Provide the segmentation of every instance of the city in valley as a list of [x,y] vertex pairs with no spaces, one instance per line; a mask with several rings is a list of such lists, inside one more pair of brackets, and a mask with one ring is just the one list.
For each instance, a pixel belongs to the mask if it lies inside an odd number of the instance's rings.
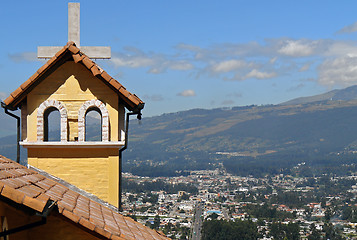
[[261,177],[242,177],[229,174],[221,167],[211,170],[190,171],[186,176],[170,177],[155,177],[155,178],[136,176],[125,172],[123,176],[124,184],[123,209],[125,214],[150,227],[163,232],[173,239],[200,239],[209,234],[209,223],[237,222],[238,223],[247,222],[253,226],[255,239],[356,239],[357,217],[357,172],[349,172],[342,176],[325,175],[306,177],[297,176],[293,170],[305,167],[303,162],[292,169],[292,175],[283,174]]

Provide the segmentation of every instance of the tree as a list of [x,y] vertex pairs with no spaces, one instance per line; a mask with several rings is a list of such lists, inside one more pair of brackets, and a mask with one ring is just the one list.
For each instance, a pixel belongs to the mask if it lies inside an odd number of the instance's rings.
[[299,240],[300,237],[299,232],[299,224],[297,223],[289,223],[286,225],[279,222],[277,223],[275,222],[271,224],[270,229],[270,234],[274,239],[281,240],[287,239],[292,240]]
[[344,239],[340,234],[338,230],[334,228],[334,226],[330,223],[325,223],[323,227],[323,231],[325,232],[325,237],[322,239],[327,240],[340,240]]
[[348,220],[352,218],[352,208],[348,206],[344,208],[342,212],[342,220]]
[[156,215],[154,219],[153,228],[154,229],[158,230],[157,229],[159,228],[160,224],[160,219],[159,215]]
[[321,231],[317,230],[315,225],[312,223],[310,226],[311,234],[308,236],[308,240],[319,240],[323,239],[321,237]]
[[329,208],[328,207],[325,211],[325,221],[328,222],[330,221],[332,214],[332,210]]
[[217,219],[219,215],[217,213],[213,213],[209,215],[208,218],[210,218],[212,220],[216,220]]
[[202,239],[205,240],[257,240],[259,235],[256,224],[251,221],[239,221],[241,220],[235,222],[231,221],[219,220],[210,220],[203,223],[202,232]]

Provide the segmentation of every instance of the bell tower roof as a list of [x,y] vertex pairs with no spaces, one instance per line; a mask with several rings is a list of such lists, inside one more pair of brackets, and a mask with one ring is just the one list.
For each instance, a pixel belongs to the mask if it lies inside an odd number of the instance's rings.
[[73,61],[78,64],[82,64],[94,76],[104,83],[115,92],[124,103],[126,108],[131,111],[138,112],[144,108],[144,102],[137,96],[126,90],[127,89],[105,71],[101,68],[79,49],[74,42],[69,42],[41,67],[27,80],[23,84],[10,94],[10,96],[3,101],[9,109],[16,109],[26,97],[28,93],[32,91],[39,83],[66,62]]

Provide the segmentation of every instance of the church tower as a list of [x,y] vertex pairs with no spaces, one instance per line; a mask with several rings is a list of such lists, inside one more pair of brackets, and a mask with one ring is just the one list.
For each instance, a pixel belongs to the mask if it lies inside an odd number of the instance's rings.
[[[69,33],[69,42],[63,47],[48,47],[49,49],[39,49],[39,57],[49,57],[48,53],[52,55],[50,59],[4,101],[5,108],[12,110],[21,109],[21,145],[28,150],[28,165],[40,169],[64,180],[116,206],[119,204],[119,186],[120,166],[119,152],[125,145],[125,114],[127,109],[132,114],[140,115],[144,105],[143,101],[129,91],[94,62],[90,59],[92,53],[93,58],[101,58],[100,47],[94,47],[93,53],[89,47],[79,47],[79,24],[77,24],[78,34],[72,40]],[[51,116],[56,112],[60,119],[58,137],[54,142],[51,138]],[[89,138],[90,132],[86,124],[92,120],[99,121],[98,138],[94,140]],[[94,118],[88,117],[92,112],[98,116]]]

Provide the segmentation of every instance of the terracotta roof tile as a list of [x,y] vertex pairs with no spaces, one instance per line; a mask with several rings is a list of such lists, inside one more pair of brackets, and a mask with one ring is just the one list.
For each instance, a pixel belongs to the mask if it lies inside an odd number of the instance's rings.
[[112,234],[106,230],[101,227],[97,226],[96,226],[94,230],[94,231],[103,236],[109,239],[110,239],[110,238]]
[[64,209],[62,213],[64,216],[76,223],[78,223],[80,219],[80,217],[76,215],[76,214],[72,212],[67,210],[68,209]]
[[11,187],[12,188],[16,189],[21,187],[25,185],[24,184],[16,178],[10,178],[2,180],[2,184],[3,183],[6,185]]
[[70,44],[68,48],[68,50],[72,52],[74,54],[75,54],[79,53],[80,49],[75,46],[74,44]]
[[24,205],[29,207],[39,212],[42,212],[47,202],[48,201],[41,201],[35,198],[27,196],[24,197],[23,203]]
[[24,187],[19,188],[19,191],[23,192],[23,193],[32,198],[34,198],[40,195],[41,194],[41,190],[37,189],[36,190],[36,186],[25,185]]
[[5,185],[1,192],[1,195],[12,200],[13,201],[17,203],[22,204],[25,197],[25,194],[20,192],[13,188],[9,186],[5,183],[4,185]]
[[78,224],[100,235],[105,239],[116,239],[126,240],[131,239],[135,240],[142,239],[169,239],[159,233],[136,222],[130,218],[123,216],[117,212],[65,186],[38,173],[12,161],[0,155],[0,194],[4,197],[37,211],[42,212],[48,200],[55,201],[58,207],[58,212],[76,224]]
[[91,60],[90,59],[89,57],[85,56],[82,61],[83,64],[89,69],[93,66],[94,66],[95,63]]
[[15,91],[11,93],[11,96],[14,98],[18,97],[21,93],[22,91],[21,87],[18,87]]
[[47,67],[49,66],[47,62],[37,70],[38,75],[39,74],[42,74]]
[[87,211],[84,209],[82,209],[77,207],[73,210],[73,214],[74,213],[79,216],[83,218],[89,219],[89,215],[88,211]]
[[53,57],[51,58],[47,61],[47,65],[50,66],[56,61],[57,57]]
[[72,55],[73,58],[75,63],[77,63],[81,61],[82,61],[85,56],[83,55],[77,54]]
[[[62,59],[68,62],[71,55],[75,63],[79,63],[86,67],[92,74],[108,84],[123,99],[126,107],[131,111],[136,110],[141,110],[144,106],[144,102],[139,98],[135,95],[126,90],[123,86],[104,71],[94,62],[77,48],[73,42],[69,42],[59,51],[45,64],[41,67],[26,81],[7,98],[3,101],[10,108],[17,108],[18,106],[32,88],[30,88],[34,83],[38,81],[42,81],[44,73],[51,68],[58,62]],[[70,54],[65,54],[68,52]]]
[[20,86],[22,90],[26,90],[27,88],[31,83],[31,79],[26,80],[23,84],[20,85]]
[[94,231],[94,230],[96,226],[88,220],[84,218],[81,218],[79,222],[79,224],[88,229],[92,231]]
[[41,201],[47,202],[50,198],[49,196],[44,193],[41,193],[40,195],[35,198]]
[[107,81],[107,82],[111,82],[109,81],[113,78],[105,71],[104,70],[101,74],[101,77]]
[[1,171],[0,174],[0,179],[5,179],[13,177],[14,175],[5,171]]
[[123,240],[126,239],[118,236],[112,235],[110,239],[113,240]]
[[119,90],[119,91],[123,96],[128,97],[130,95],[129,91],[128,91],[123,87],[122,86]]
[[118,90],[124,87],[119,83],[119,82],[112,78],[109,82],[114,88]]
[[94,76],[100,75],[101,73],[100,69],[96,66],[95,65],[89,70],[91,70]]
[[11,95],[5,99],[4,102],[7,106],[8,105],[12,102],[13,102],[15,98],[14,99]]
[[129,95],[128,98],[136,105],[137,105],[141,102],[140,101],[137,97],[133,95]]

